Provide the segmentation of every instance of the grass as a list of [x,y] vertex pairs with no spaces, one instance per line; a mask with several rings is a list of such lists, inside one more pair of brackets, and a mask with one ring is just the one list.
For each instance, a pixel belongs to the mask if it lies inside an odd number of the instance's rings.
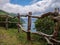
[[17,29],[11,29],[5,30],[5,28],[0,27],[0,45],[47,45],[46,42],[41,39],[38,39],[40,38],[36,36],[38,35],[32,34],[31,35],[31,36],[33,40],[31,41],[29,41],[25,38],[27,37],[26,33],[21,31],[22,32],[18,33]]

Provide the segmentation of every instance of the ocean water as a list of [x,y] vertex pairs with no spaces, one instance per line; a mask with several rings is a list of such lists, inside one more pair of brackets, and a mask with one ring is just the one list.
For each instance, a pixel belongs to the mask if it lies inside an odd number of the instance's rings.
[[[31,20],[31,32],[36,32],[35,26],[34,22],[37,20],[34,18],[33,18]],[[24,19],[25,23],[23,25],[24,29],[27,30],[28,24],[28,18]]]

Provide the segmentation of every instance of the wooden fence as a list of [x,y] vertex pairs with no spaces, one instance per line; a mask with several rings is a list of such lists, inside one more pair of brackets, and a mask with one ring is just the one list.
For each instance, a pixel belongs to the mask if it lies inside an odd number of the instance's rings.
[[[30,40],[31,40],[31,36],[30,33],[32,33],[36,34],[41,35],[46,39],[49,44],[55,45],[57,43],[55,42],[60,43],[60,41],[56,40],[56,38],[58,34],[58,29],[59,17],[58,15],[54,17],[55,16],[51,16],[51,17],[53,20],[57,20],[56,23],[54,30],[55,31],[51,34],[53,35],[49,35],[41,32],[36,31],[38,32],[30,32],[31,28],[31,18],[43,18],[43,16],[39,17],[40,16],[32,16],[32,12],[30,12],[26,15],[20,15],[20,17],[28,17],[28,28],[27,26],[28,30],[26,31],[24,31],[23,27],[19,24],[18,23],[18,27],[21,27],[23,31],[27,33],[27,39]],[[57,13],[49,13],[49,15],[54,14],[55,15]],[[53,43],[50,41],[53,40]],[[20,19],[19,17],[18,19]]]
[[[29,12],[27,15],[21,15],[18,13],[18,16],[16,16],[18,18],[18,22],[10,22],[8,20],[9,17],[11,17],[11,16],[6,16],[6,21],[2,22],[6,24],[6,29],[8,29],[8,23],[16,23],[18,28],[18,32],[20,32],[20,26],[22,29],[24,31],[23,27],[20,25],[20,19],[21,19],[21,17],[28,17],[28,27],[27,27],[28,28],[27,31],[25,31],[27,33],[27,38],[28,40],[31,40],[31,35],[30,34],[31,33],[30,30],[31,30],[31,18],[42,18],[43,16],[40,17],[38,16],[32,16],[32,12]],[[60,43],[60,41],[56,40],[56,36],[58,35],[58,21],[56,22],[56,25],[54,31],[52,35],[49,35],[41,32],[31,32],[35,34],[42,35],[47,40],[48,43],[50,43],[50,44],[54,44],[51,42],[52,39],[53,41],[58,42]],[[53,17],[54,20],[58,20],[58,19],[56,19],[56,17]],[[50,13],[51,15],[52,13]],[[52,37],[54,37],[54,39]],[[12,18],[13,18],[13,17]],[[58,17],[57,17],[58,18]],[[0,22],[1,23],[1,22]]]

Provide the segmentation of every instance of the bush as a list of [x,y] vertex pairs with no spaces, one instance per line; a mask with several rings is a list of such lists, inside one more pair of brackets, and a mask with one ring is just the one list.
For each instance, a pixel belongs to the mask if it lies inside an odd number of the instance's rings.
[[40,31],[47,34],[52,34],[54,30],[54,26],[55,24],[53,20],[49,17],[43,17],[45,18],[37,19],[35,23],[35,27],[37,31]]
[[[17,27],[16,23],[9,23],[8,26],[10,28],[17,28]],[[18,22],[18,19],[16,18],[12,19],[14,18],[9,18],[8,21],[13,22]],[[21,24],[22,25],[24,21],[21,17],[20,25]],[[5,24],[4,23],[0,23],[0,26],[5,27]],[[0,18],[0,21],[5,21],[5,20],[4,16],[3,18]]]
[[[54,31],[55,24],[54,20],[53,20],[49,17],[45,17],[43,18],[37,19],[35,22],[35,27],[37,31],[40,31],[47,34],[52,34]],[[60,40],[60,22],[58,28],[59,26],[59,29],[57,39],[58,40]],[[41,36],[36,36],[35,34],[35,38],[38,37],[39,37],[41,38],[43,36],[40,37]]]

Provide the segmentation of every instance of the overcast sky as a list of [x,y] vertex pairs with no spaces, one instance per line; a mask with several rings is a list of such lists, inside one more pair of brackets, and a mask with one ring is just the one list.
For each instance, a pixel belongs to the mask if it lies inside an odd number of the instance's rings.
[[52,11],[55,7],[59,7],[60,9],[60,0],[0,0],[0,9],[1,9],[8,12],[13,13],[19,13],[24,14],[25,13],[32,12],[34,14],[40,14],[48,11]]

